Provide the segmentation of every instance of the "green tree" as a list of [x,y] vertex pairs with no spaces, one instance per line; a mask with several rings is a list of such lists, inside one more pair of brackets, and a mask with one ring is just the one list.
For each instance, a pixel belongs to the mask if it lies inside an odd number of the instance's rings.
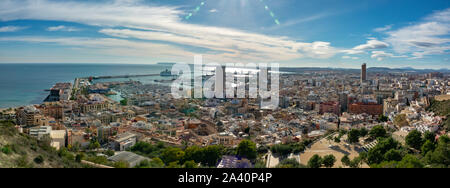
[[200,161],[201,163],[203,158],[204,159],[203,153],[204,155],[203,149],[198,146],[192,146],[187,148],[183,151],[185,152],[184,159],[182,160],[187,161],[188,161],[192,160],[199,163]]
[[205,148],[204,147],[203,154],[204,158],[201,163],[209,166],[214,166],[217,164],[218,160],[222,158],[223,148],[220,146],[213,145]]
[[359,130],[355,129],[353,129],[349,132],[348,133],[348,141],[351,143],[358,143],[359,141],[359,137],[360,135]]
[[360,167],[362,163],[362,159],[359,157],[355,157],[354,159],[350,161],[350,165],[348,165],[352,168],[358,168]]
[[378,126],[374,126],[370,131],[369,134],[373,139],[380,138],[380,137],[385,138],[387,135],[387,133],[385,129],[382,125],[376,125]]
[[329,168],[333,167],[335,162],[336,162],[336,160],[335,156],[330,154],[331,155],[328,155],[324,156],[322,160],[322,164],[326,167]]
[[429,140],[425,140],[427,141],[422,145],[421,150],[423,155],[425,155],[429,152],[434,150],[435,148],[435,144]]
[[170,162],[166,167],[167,168],[181,168],[181,166],[178,161],[172,161],[174,162]]
[[257,155],[257,153],[256,144],[253,142],[249,140],[244,140],[240,142],[237,149],[237,155],[242,156],[240,157],[245,157],[251,160],[252,160],[256,159]]
[[198,166],[198,165],[195,161],[191,160],[192,161],[187,161],[183,164],[183,168],[189,168],[190,169],[199,167]]
[[88,147],[91,151],[92,150],[100,148],[100,143],[97,141],[91,141]]
[[348,155],[344,155],[341,159],[342,164],[345,166],[350,166],[350,163],[351,161]]
[[420,150],[423,143],[422,135],[419,131],[415,130],[412,130],[405,138],[406,144],[415,149]]
[[397,168],[423,168],[424,166],[424,165],[417,157],[408,154],[404,157],[403,158],[398,164]]
[[265,145],[262,145],[258,147],[257,152],[260,154],[264,154],[268,152],[270,148]]
[[307,166],[310,168],[320,168],[322,164],[322,159],[319,155],[315,154],[308,162]]
[[341,142],[341,138],[339,136],[335,136],[337,137],[334,137],[334,142],[339,143]]
[[388,117],[383,115],[381,115],[378,117],[378,121],[381,122],[387,122],[388,121]]
[[361,128],[359,132],[360,137],[364,137],[368,135],[369,131],[365,128]]
[[105,154],[110,157],[113,156],[114,156],[115,152],[112,150],[109,150],[105,151]]
[[400,161],[402,160],[402,156],[400,152],[399,151],[395,149],[393,149],[389,150],[389,151],[385,153],[384,158],[385,161]]
[[128,100],[126,99],[124,99],[120,101],[120,104],[123,106],[127,106],[128,104]]
[[152,168],[164,168],[164,166],[165,166],[163,161],[159,158],[152,158],[152,159],[149,163],[149,167]]
[[380,139],[379,143],[376,146],[369,150],[369,151],[367,154],[367,163],[370,165],[380,163],[384,161],[385,159],[385,153],[392,149],[397,149],[399,145],[400,144],[391,137],[388,138]]
[[436,135],[433,133],[429,131],[426,131],[423,136],[424,136],[424,141],[425,141],[429,140],[430,142],[435,143],[436,140],[435,139]]
[[439,138],[437,146],[434,151],[432,151],[428,152],[425,156],[425,160],[427,164],[429,164],[433,167],[439,167],[448,168],[449,165],[450,167],[450,139],[446,136],[444,135]]
[[183,159],[185,153],[179,148],[171,147],[167,147],[169,148],[164,149],[161,155],[161,159],[163,160],[165,164],[168,164],[174,162],[178,162],[182,160],[180,159]]

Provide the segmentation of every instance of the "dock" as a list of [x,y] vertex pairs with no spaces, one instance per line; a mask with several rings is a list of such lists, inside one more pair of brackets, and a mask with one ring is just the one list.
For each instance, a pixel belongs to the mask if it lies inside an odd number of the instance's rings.
[[143,74],[139,75],[126,75],[110,76],[96,76],[91,78],[95,80],[101,79],[105,79],[120,78],[126,78],[141,77],[158,76],[160,76],[160,74]]

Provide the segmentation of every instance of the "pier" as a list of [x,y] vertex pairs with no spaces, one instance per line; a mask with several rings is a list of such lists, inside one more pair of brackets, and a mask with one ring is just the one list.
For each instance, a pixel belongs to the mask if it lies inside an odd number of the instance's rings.
[[144,74],[140,75],[126,75],[110,76],[96,76],[91,78],[95,80],[101,79],[105,79],[120,78],[126,78],[141,77],[158,76],[160,76],[160,74]]

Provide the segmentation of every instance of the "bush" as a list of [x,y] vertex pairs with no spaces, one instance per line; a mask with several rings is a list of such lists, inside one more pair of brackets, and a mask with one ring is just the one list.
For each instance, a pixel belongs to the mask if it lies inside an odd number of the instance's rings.
[[105,155],[110,156],[108,157],[114,156],[115,152],[111,150],[107,150],[106,152],[105,150]]
[[129,168],[129,164],[127,162],[123,161],[117,161],[119,162],[115,162],[113,165],[114,168]]
[[295,159],[289,158],[291,159],[285,159],[280,162],[277,166],[277,168],[306,168],[305,166],[301,164]]
[[9,146],[6,146],[1,149],[2,153],[6,154],[7,155],[11,154],[11,150]]
[[16,165],[20,168],[26,168],[30,167],[29,163],[28,162],[27,155],[24,155],[20,157],[16,160]]
[[271,151],[274,155],[275,154],[282,156],[286,156],[289,155],[292,151],[292,147],[288,146],[290,145],[277,144],[279,145],[275,145],[271,147]]
[[75,158],[75,161],[79,163],[83,160],[85,156],[84,155],[83,153],[79,153],[81,154],[77,154]]
[[40,164],[44,162],[44,160],[43,156],[39,155],[40,156],[37,156],[34,160],[35,163]]
[[199,167],[198,166],[197,162],[196,164],[195,161],[191,160],[192,161],[187,161],[183,164],[183,168],[187,168],[191,169]]

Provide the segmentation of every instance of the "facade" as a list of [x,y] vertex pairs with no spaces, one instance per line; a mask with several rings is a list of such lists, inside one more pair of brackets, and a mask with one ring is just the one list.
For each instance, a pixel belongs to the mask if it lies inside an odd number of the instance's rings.
[[52,139],[51,146],[57,149],[58,150],[63,147],[66,147],[67,133],[67,131],[65,130],[52,130],[50,133],[50,138]]
[[52,117],[58,120],[63,119],[64,117],[64,110],[63,105],[59,102],[45,102],[43,106],[42,104],[42,110],[44,115],[47,116]]
[[81,112],[83,113],[96,112],[100,112],[109,109],[109,103],[107,102],[89,102],[87,103],[81,104]]
[[44,101],[45,102],[52,102],[63,101],[67,101],[70,99],[72,91],[72,84],[70,83],[57,83],[50,89],[50,93]]
[[18,124],[28,126],[34,126],[38,125],[40,116],[41,118],[41,111],[36,108],[35,106],[31,105],[29,106],[23,107],[18,109],[16,113],[16,117],[18,122]]
[[349,105],[349,113],[354,114],[362,114],[364,113],[375,116],[382,115],[383,113],[383,105],[381,105],[374,103],[353,103]]
[[40,139],[46,135],[50,136],[52,129],[50,126],[40,126],[42,127],[30,128],[29,132],[30,136],[37,137],[35,138]]
[[339,96],[339,102],[341,106],[341,112],[346,112],[348,108],[348,94],[343,92],[344,93],[340,93]]
[[125,133],[117,135],[118,136],[113,137],[111,142],[110,145],[111,148],[117,151],[124,151],[129,148],[136,144],[137,140],[137,136],[134,134],[127,132],[125,132]]
[[103,127],[98,127],[97,130],[97,137],[100,143],[104,143],[108,141],[109,137],[113,136],[113,131],[112,127],[108,126],[101,126]]
[[320,106],[319,113],[321,114],[328,113],[332,113],[338,115],[340,114],[340,107],[341,109],[339,102],[329,101],[331,102],[324,102],[320,104]]
[[367,64],[364,63],[362,66],[361,71],[361,83],[365,82],[366,80],[367,82]]
[[383,115],[387,116],[393,112],[397,111],[396,108],[399,103],[400,102],[396,99],[390,98],[383,100]]

